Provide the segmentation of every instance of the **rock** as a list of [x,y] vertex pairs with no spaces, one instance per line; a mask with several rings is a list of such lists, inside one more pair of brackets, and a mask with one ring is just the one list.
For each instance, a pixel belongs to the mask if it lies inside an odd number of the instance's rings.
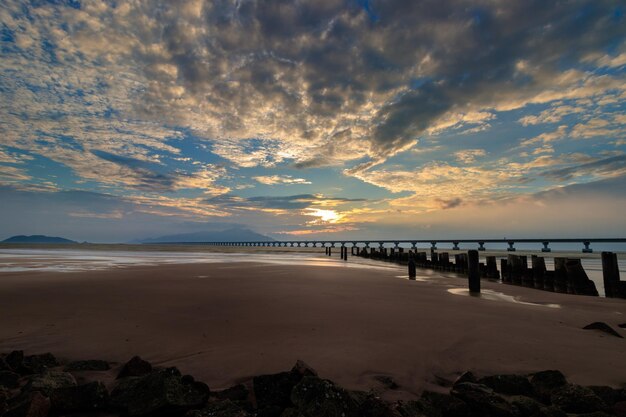
[[567,417],[567,414],[559,409],[559,408],[552,406],[548,406],[546,407],[542,407],[539,412],[535,417]]
[[257,408],[261,409],[272,406],[279,407],[281,410],[292,406],[291,399],[291,394],[292,390],[303,378],[301,374],[296,372],[283,372],[275,374],[257,376],[253,378],[253,387],[257,404]]
[[559,370],[547,370],[545,371],[538,372],[532,375],[530,382],[536,397],[545,403],[549,403],[552,393],[563,386],[567,385],[567,381],[564,375]]
[[522,417],[533,417],[539,415],[543,406],[544,405],[532,398],[526,396],[518,395],[508,399],[516,412],[516,415]]
[[623,336],[618,333],[612,328],[607,324],[603,322],[595,322],[583,327],[583,329],[588,330],[598,330],[608,334],[619,338],[623,338]]
[[134,356],[123,366],[118,375],[117,378],[118,379],[126,377],[134,377],[143,376],[151,373],[153,369],[151,364],[149,362],[145,361],[138,356]]
[[306,417],[296,409],[294,408],[289,408],[284,410],[280,417]]
[[469,416],[470,410],[467,404],[463,401],[448,394],[444,394],[428,391],[424,391],[421,396],[422,410],[425,415],[429,417],[464,417]]
[[22,365],[19,372],[26,375],[41,373],[49,369],[60,365],[56,358],[50,353],[26,356],[23,358]]
[[110,369],[110,366],[108,362],[101,360],[85,360],[81,361],[76,361],[68,363],[64,368],[64,371],[70,372],[81,371],[106,371]]
[[626,328],[626,323],[625,323],[618,324],[618,327],[622,328]]
[[613,405],[611,410],[616,416],[621,417],[626,417],[626,401],[619,401]]
[[391,377],[384,375],[376,375],[378,376],[374,376],[374,379],[381,383],[384,387],[388,389],[395,390],[399,388],[399,386]]
[[358,405],[357,415],[360,417],[401,417],[401,416],[390,403],[384,401],[370,393],[360,392],[352,392],[351,395]]
[[0,371],[0,387],[5,387],[11,389],[19,387],[19,380],[20,376],[16,373],[8,370]]
[[291,393],[291,401],[299,410],[303,414],[308,417],[359,417],[358,412],[359,409],[358,404],[352,396],[345,390],[335,385],[331,381],[321,379],[317,377],[309,376],[302,379],[293,389]]
[[247,401],[249,396],[249,391],[247,387],[241,383],[237,385],[229,388],[218,392],[214,392],[211,394],[219,399],[224,400],[228,400],[236,402]]
[[169,368],[138,377],[128,377],[121,379],[110,395],[110,405],[114,408],[118,409],[128,416],[141,416],[160,413],[182,412],[190,409],[203,407],[210,393],[208,387],[204,384],[199,382],[184,380],[177,368]]
[[226,399],[225,401],[213,402],[208,403],[203,409],[188,411],[185,417],[248,417],[251,415],[236,404]]
[[602,411],[607,408],[606,405],[591,389],[577,385],[572,384],[568,384],[557,390],[551,395],[551,400],[552,404],[558,407],[563,411],[567,413],[574,413],[578,414],[585,413],[589,413],[597,411]]
[[474,374],[470,371],[467,371],[461,375],[454,383],[455,384],[467,382],[474,383],[476,383],[478,380]]
[[468,383],[461,383],[454,386],[451,392],[452,396],[466,402],[472,413],[484,417],[514,417],[514,412],[512,405],[499,396],[490,388],[482,384]]
[[9,391],[2,387],[0,387],[0,416],[3,416],[4,414],[8,409],[8,401],[10,397]]
[[396,411],[403,417],[440,417],[440,415],[428,416],[423,412],[425,407],[421,401],[399,401],[396,407]]
[[598,411],[591,413],[577,414],[577,417],[615,417],[612,415],[601,411]]
[[46,417],[50,410],[50,400],[41,393],[36,391],[37,392],[28,393],[18,398],[14,403],[9,405],[9,408],[3,416],[4,417]]
[[7,355],[4,359],[5,363],[7,364],[10,369],[10,370],[17,371],[21,368],[24,357],[23,351],[13,351]]
[[607,406],[613,406],[617,402],[624,400],[626,400],[626,390],[622,389],[614,389],[608,386],[590,386],[586,388],[590,388],[598,397],[600,397]]
[[100,382],[92,382],[82,385],[59,388],[54,390],[51,395],[51,406],[54,411],[59,413],[86,412],[105,408],[108,402],[108,392],[104,385]]
[[41,391],[45,396],[50,396],[54,390],[66,387],[76,386],[76,381],[72,375],[66,372],[52,371],[47,372],[31,377],[29,381],[24,388],[24,392]]
[[491,388],[498,393],[508,395],[515,395],[532,396],[533,392],[532,386],[528,380],[527,377],[518,375],[495,375],[482,378],[477,382]]
[[304,377],[305,376],[316,376],[318,375],[316,371],[302,360],[297,360],[296,363],[291,370],[292,373],[296,373],[299,374]]

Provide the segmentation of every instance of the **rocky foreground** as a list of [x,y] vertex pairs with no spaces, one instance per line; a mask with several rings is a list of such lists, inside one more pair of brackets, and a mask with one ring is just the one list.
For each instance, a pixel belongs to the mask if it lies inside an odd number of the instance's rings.
[[[289,371],[276,374],[256,376],[245,383],[217,392],[188,375],[183,375],[175,368],[156,368],[137,356],[117,369],[104,360],[86,360],[62,364],[50,353],[25,356],[22,350],[0,355],[0,417],[97,416],[274,417],[495,417],[626,416],[626,389],[603,386],[585,387],[568,383],[563,374],[555,369],[527,375],[499,375],[480,377],[466,371],[451,387],[448,394],[425,391],[419,400],[391,402],[382,401],[375,392],[349,391],[321,377],[301,360]],[[390,390],[399,388],[391,378],[381,376],[381,382]],[[111,376],[113,371],[117,376],[114,380]]]

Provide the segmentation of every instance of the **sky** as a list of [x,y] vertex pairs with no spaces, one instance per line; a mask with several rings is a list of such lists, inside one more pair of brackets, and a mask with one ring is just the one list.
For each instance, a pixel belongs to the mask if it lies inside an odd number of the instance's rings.
[[119,242],[162,235],[244,226],[277,239],[377,238],[626,237],[626,6],[620,1],[472,0],[293,0],[139,0],[129,1],[73,0],[1,1],[0,6],[0,239],[16,234],[45,234],[98,242]]

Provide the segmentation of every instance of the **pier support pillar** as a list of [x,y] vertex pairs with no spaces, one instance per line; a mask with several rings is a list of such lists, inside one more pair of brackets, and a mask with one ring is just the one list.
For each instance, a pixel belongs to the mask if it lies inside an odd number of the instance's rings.
[[479,256],[477,250],[469,250],[468,253],[468,277],[469,291],[472,293],[480,293],[480,284],[479,261]]
[[588,246],[590,246],[590,242],[586,241],[587,242],[583,242],[584,248],[582,250],[583,253],[591,253],[594,251]]

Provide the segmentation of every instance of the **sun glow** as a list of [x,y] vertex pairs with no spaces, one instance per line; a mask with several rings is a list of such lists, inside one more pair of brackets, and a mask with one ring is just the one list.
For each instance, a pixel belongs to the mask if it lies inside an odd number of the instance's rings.
[[335,223],[340,220],[343,216],[335,211],[333,210],[316,209],[312,208],[307,208],[304,215],[310,216],[317,217],[316,221],[332,223]]

